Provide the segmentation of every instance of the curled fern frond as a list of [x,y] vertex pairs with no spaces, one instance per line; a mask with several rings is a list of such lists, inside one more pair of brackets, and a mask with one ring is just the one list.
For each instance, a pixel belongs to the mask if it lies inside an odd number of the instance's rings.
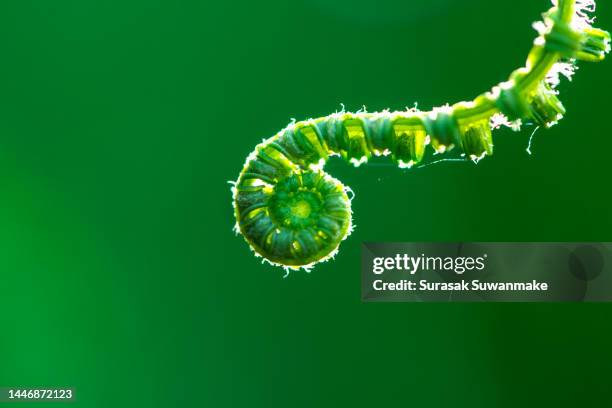
[[330,156],[339,156],[356,166],[366,163],[373,156],[388,156],[402,168],[409,168],[421,162],[429,145],[438,154],[457,149],[464,156],[476,162],[493,154],[492,130],[504,124],[515,129],[522,123],[533,123],[546,129],[554,125],[565,115],[565,109],[558,97],[557,87],[562,77],[573,78],[577,61],[599,62],[610,52],[610,33],[593,27],[595,0],[553,0],[553,5],[534,26],[538,33],[524,67],[513,72],[509,79],[471,101],[438,107],[428,111],[411,110],[394,112],[338,112],[325,117],[292,123],[273,137],[258,145],[248,158],[238,179],[232,188],[237,230],[245,239],[254,252],[272,264],[292,269],[308,268],[333,256],[352,230],[352,216],[348,189],[321,169]]

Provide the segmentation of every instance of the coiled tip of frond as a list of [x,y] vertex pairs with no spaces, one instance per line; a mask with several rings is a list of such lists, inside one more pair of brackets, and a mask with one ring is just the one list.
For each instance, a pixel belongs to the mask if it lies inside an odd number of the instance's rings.
[[265,143],[257,147],[255,154],[250,156],[238,181],[233,188],[235,213],[238,229],[254,252],[272,264],[290,269],[308,269],[316,263],[326,260],[335,254],[340,244],[352,231],[352,217],[348,190],[337,180],[318,169],[306,169],[295,166],[282,152],[279,145]]

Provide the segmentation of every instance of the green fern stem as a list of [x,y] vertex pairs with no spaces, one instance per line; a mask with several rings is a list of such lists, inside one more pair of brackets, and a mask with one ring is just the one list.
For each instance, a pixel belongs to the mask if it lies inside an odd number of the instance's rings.
[[547,78],[559,63],[572,64],[575,60],[601,61],[610,49],[610,34],[585,24],[576,11],[577,3],[590,0],[558,0],[558,4],[544,14],[544,21],[538,25],[539,36],[528,56],[526,66],[513,72],[508,80],[470,101],[435,108],[430,111],[407,110],[394,112],[340,112],[324,117],[293,123],[271,138],[258,145],[248,158],[233,189],[236,227],[256,254],[273,264],[289,268],[307,268],[334,255],[340,244],[351,232],[352,224],[349,190],[338,181],[321,170],[330,156],[339,156],[357,166],[367,162],[372,155],[388,155],[401,167],[411,167],[421,162],[429,145],[439,154],[456,148],[465,156],[476,161],[493,154],[492,118],[500,114],[509,121],[527,121],[546,128],[552,126],[565,114],[565,110]]

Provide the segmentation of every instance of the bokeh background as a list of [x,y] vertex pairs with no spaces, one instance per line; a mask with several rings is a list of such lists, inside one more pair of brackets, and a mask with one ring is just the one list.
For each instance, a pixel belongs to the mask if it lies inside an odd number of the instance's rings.
[[[124,0],[2,0],[0,8],[0,386],[71,386],[77,388],[77,407],[481,407],[606,406],[611,397],[611,306],[606,304],[365,304],[360,301],[359,249],[362,241],[611,241],[610,164],[612,145],[609,102],[612,62],[581,66],[573,85],[560,88],[569,113],[559,126],[536,135],[532,157],[524,152],[531,129],[497,132],[495,156],[478,164],[446,163],[406,172],[381,163],[356,169],[332,160],[326,169],[356,192],[353,206],[357,228],[334,261],[318,266],[311,274],[295,273],[283,280],[283,271],[260,263],[234,232],[229,181],[236,178],[249,151],[291,120],[326,115],[341,108],[402,109],[418,101],[420,108],[471,98],[503,79],[524,60],[534,35],[529,25],[549,6],[546,0],[495,1],[483,0],[298,0],[294,1]],[[599,25],[612,28],[612,4],[600,1]]]

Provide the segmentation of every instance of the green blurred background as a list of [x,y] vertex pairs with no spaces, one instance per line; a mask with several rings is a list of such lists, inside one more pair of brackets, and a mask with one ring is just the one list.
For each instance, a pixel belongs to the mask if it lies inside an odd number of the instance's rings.
[[[478,164],[447,163],[406,172],[391,166],[373,165],[355,169],[333,159],[326,169],[354,190],[355,233],[342,245],[336,260],[283,279],[283,271],[260,263],[234,232],[229,181],[236,178],[247,155],[262,138],[267,138],[291,121],[330,114],[344,103],[348,109],[402,109],[418,101],[421,108],[471,98],[503,79],[524,60],[534,35],[530,25],[548,6],[547,1],[431,0],[216,2],[204,0],[3,0],[0,6],[0,325],[0,386],[76,386],[78,407],[429,407],[606,406],[612,397],[610,304],[363,304],[360,300],[359,250],[362,241],[490,240],[547,241],[611,240],[610,135],[611,62],[582,66],[572,86],[562,85],[562,96],[569,113],[559,126],[536,135],[533,157],[524,152],[531,128],[517,134],[504,129],[497,133],[495,156]],[[612,4],[600,2],[599,25],[612,28]]]

